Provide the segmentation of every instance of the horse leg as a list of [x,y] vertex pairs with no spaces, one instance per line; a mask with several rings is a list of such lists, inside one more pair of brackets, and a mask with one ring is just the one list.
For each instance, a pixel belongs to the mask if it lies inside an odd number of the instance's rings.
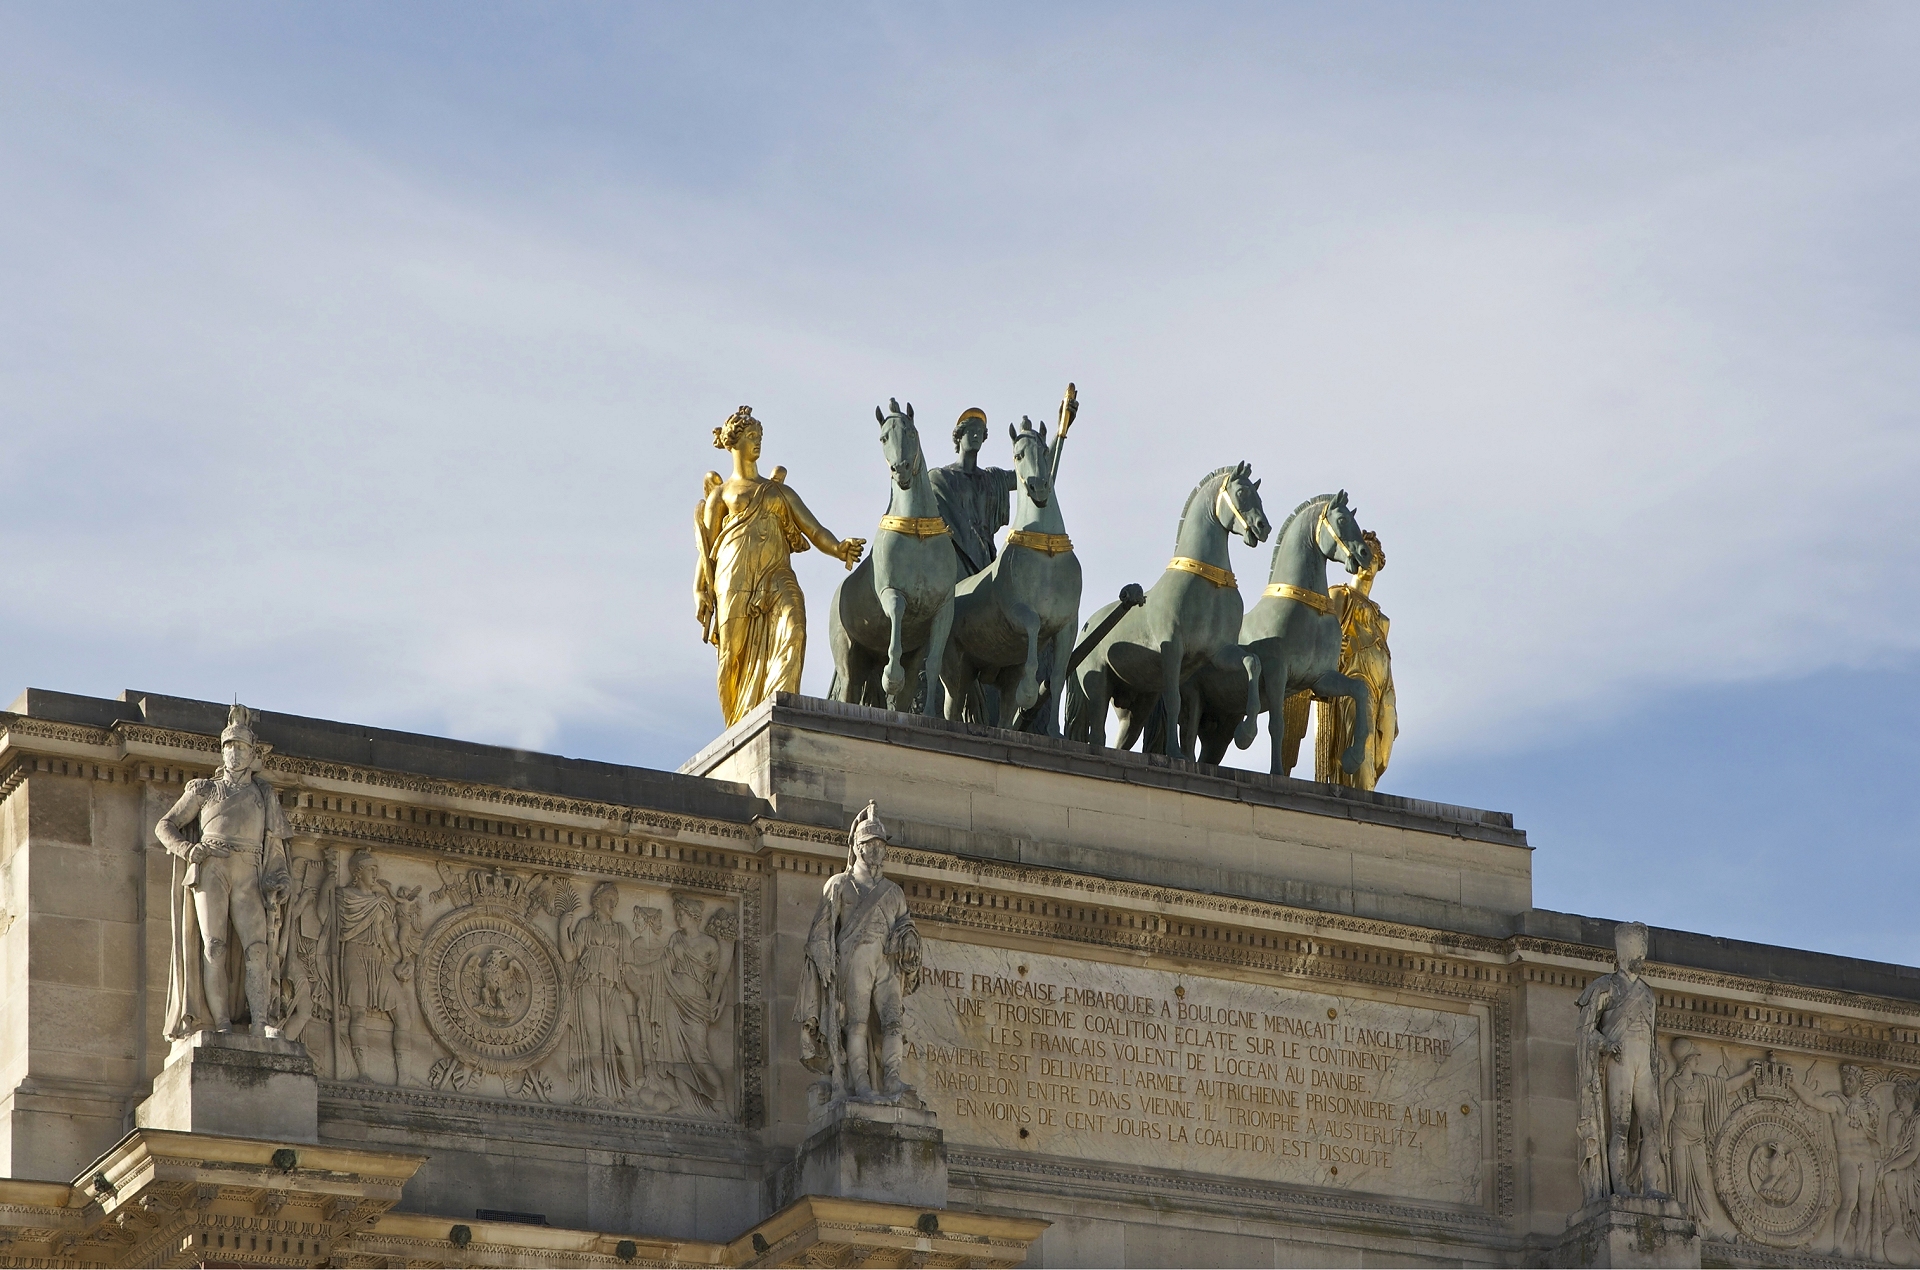
[[[1364,680],[1334,671],[1322,672],[1314,687],[1316,695],[1329,700],[1338,697],[1350,697],[1354,707],[1352,736],[1341,757],[1341,769],[1350,776],[1358,771],[1364,761],[1367,743],[1372,733],[1373,709],[1371,689]],[[1323,713],[1323,718],[1331,717],[1333,711]]]
[[1281,656],[1260,656],[1260,706],[1266,717],[1270,746],[1270,773],[1278,775],[1289,775],[1292,767],[1287,743],[1288,725],[1285,706],[1288,688],[1288,668]]
[[[950,587],[945,599],[933,618],[924,655],[924,665],[937,667],[943,663],[953,621],[955,603]],[[929,692],[925,714],[934,716],[933,694]]]
[[1163,642],[1160,649],[1161,669],[1160,701],[1166,725],[1164,751],[1168,757],[1180,757],[1179,740],[1179,724],[1182,706],[1182,689],[1180,673],[1184,657],[1183,643],[1176,637]]
[[1005,717],[1001,726],[1010,726],[1014,712],[1032,707],[1038,701],[1039,689],[1037,674],[1038,658],[1038,639],[1041,622],[1038,614],[1027,604],[1015,603],[1006,615],[1015,625],[1025,630],[1026,638],[1026,654],[1010,703],[1005,698],[1003,689],[1002,713]]
[[1267,722],[1270,735],[1271,760],[1270,773],[1278,775],[1290,775],[1291,764],[1287,762],[1285,754],[1285,740],[1284,703],[1267,710]]
[[1097,747],[1105,747],[1107,743],[1107,725],[1111,702],[1111,695],[1108,673],[1104,665],[1097,665],[1085,673],[1084,735],[1080,738]]
[[828,613],[828,644],[835,668],[833,680],[829,692],[830,699],[857,704],[860,698],[860,686],[852,669],[854,647],[840,615],[841,591],[836,589]]
[[[951,721],[962,717],[969,686],[979,671],[958,640],[950,640],[940,666],[938,679],[941,687],[942,707],[945,718]],[[929,692],[931,696],[934,681],[929,679]]]
[[883,686],[887,699],[887,708],[898,711],[907,705],[912,686],[909,682],[904,661],[903,627],[907,601],[906,592],[889,586],[880,593],[881,606],[888,619],[890,628],[889,643]]
[[1233,737],[1235,746],[1243,750],[1249,748],[1257,733],[1262,693],[1263,667],[1260,657],[1244,647],[1236,646],[1225,651],[1228,656],[1237,651],[1248,681],[1246,712]]
[[1062,687],[1067,662],[1071,655],[1074,643],[1075,633],[1073,623],[1063,626],[1055,636],[1052,661],[1048,676],[1048,695],[1046,703],[1046,736],[1057,737],[1062,735],[1061,711]]
[[1192,761],[1196,753],[1196,744],[1202,716],[1203,691],[1197,677],[1182,688],[1182,717],[1179,722],[1178,746],[1182,755]]

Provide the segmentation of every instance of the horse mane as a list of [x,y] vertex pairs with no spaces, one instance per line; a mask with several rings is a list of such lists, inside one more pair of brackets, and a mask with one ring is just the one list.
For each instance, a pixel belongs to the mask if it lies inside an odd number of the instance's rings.
[[1317,503],[1332,501],[1337,495],[1333,493],[1325,493],[1308,498],[1298,505],[1284,520],[1274,535],[1275,548],[1277,552],[1279,543],[1284,540],[1288,528],[1301,513]]
[[1239,464],[1228,464],[1214,470],[1200,480],[1189,495],[1183,508],[1182,516],[1176,529],[1176,548],[1183,535],[1185,525],[1198,496],[1207,485],[1223,475],[1234,470]]

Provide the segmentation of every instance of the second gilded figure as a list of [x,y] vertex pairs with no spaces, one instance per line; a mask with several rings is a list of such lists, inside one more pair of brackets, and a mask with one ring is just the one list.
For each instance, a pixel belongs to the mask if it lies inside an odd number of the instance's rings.
[[785,481],[786,469],[778,466],[765,478],[758,471],[764,427],[744,405],[712,433],[714,446],[731,452],[734,467],[729,478],[709,471],[697,516],[699,563],[695,591],[705,641],[718,646],[718,695],[727,726],[775,692],[798,692],[805,655],[806,625],[803,594],[790,564],[791,553],[805,551],[810,543],[851,567],[863,555],[865,539],[840,539],[824,528]]

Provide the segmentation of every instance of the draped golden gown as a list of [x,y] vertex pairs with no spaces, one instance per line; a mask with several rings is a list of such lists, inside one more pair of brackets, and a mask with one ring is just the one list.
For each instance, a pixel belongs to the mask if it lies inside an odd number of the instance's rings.
[[704,518],[701,523],[702,574],[715,596],[715,612],[707,637],[718,647],[718,692],[725,722],[729,726],[773,692],[798,692],[806,643],[804,598],[790,563],[791,554],[809,548],[803,526],[812,519],[802,506],[796,511],[797,498],[779,479],[762,479],[727,509],[717,531],[710,534]]
[[1349,698],[1320,703],[1316,750],[1316,780],[1371,790],[1386,770],[1399,729],[1387,638],[1390,622],[1377,603],[1355,586],[1336,586],[1331,593],[1342,619],[1343,645],[1338,670],[1368,683],[1374,702],[1374,725],[1360,769],[1349,776],[1340,766],[1340,758],[1352,736],[1355,709]]

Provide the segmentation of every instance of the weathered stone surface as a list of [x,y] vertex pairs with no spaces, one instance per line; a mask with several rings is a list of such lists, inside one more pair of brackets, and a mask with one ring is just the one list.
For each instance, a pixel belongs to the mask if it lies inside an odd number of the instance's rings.
[[1444,1011],[1387,999],[1318,993],[1239,979],[1109,964],[940,941],[927,942],[921,989],[907,1000],[913,1079],[955,1145],[1247,1178],[1458,1204],[1484,1201],[1487,1142],[1481,1020],[1469,1011]]
[[[272,1253],[413,1264],[628,1264],[762,1264],[827,1261],[1030,1264],[1542,1265],[1560,1256],[1581,1201],[1576,1150],[1578,996],[1609,969],[1613,922],[1527,908],[1527,847],[1504,816],[1215,770],[847,707],[785,702],[720,745],[739,780],[656,773],[267,713],[259,729],[277,748],[264,769],[294,828],[283,991],[319,1084],[315,1144],[183,1134],[164,1151],[178,1177],[103,1199],[93,1182],[141,1102],[165,1101],[169,875],[151,825],[214,765],[226,706],[139,695],[118,703],[31,693],[0,729],[0,1173],[83,1185],[0,1182],[0,1232],[14,1256],[53,1265],[129,1263],[136,1239],[206,1234],[208,1261]],[[1654,929],[1647,960],[1670,1186],[1709,1264],[1920,1263],[1914,1168],[1903,1146],[1920,1134],[1920,970]],[[808,929],[828,879],[847,865],[847,815],[873,797],[885,807],[894,839],[886,860],[926,954],[905,1002],[906,1078],[935,1114],[824,1128],[794,1021]],[[1067,999],[1066,988],[1150,1000],[1185,1088],[1151,1088],[1149,1065],[1115,1056],[1119,1027],[1149,1014]],[[924,1180],[935,1132],[946,1164],[945,1204],[781,1198],[804,1188],[803,1145],[818,1189],[858,1190],[879,1176]],[[355,1152],[408,1153],[411,1179],[383,1217],[324,1174]],[[1320,1159],[1320,1148],[1388,1150],[1385,1113],[1363,1104],[1391,1104],[1396,1135],[1429,1104],[1428,1141],[1393,1143],[1394,1160]],[[1594,1224],[1591,1258],[1640,1256],[1638,1213]],[[1404,1061],[1413,1039],[1449,1045],[1424,1088]],[[1158,1141],[1114,1130],[1151,1095]],[[1376,1067],[1340,1028],[1397,1037]],[[545,1218],[547,1227],[474,1215],[484,1208]],[[1051,1003],[994,981],[1054,984]]]
[[154,1084],[153,1093],[135,1110],[135,1123],[141,1128],[301,1143],[318,1143],[318,1087],[313,1064],[302,1046],[292,1042],[237,1033],[200,1032],[174,1043],[169,1060]]
[[802,1145],[794,1162],[775,1180],[774,1207],[781,1207],[805,1195],[837,1197],[942,1209],[947,1205],[949,1174],[943,1135],[932,1113],[905,1108],[849,1102],[838,1104]]
[[1556,1251],[1555,1266],[1606,1268],[1613,1270],[1656,1270],[1701,1266],[1701,1240],[1693,1222],[1682,1215],[1674,1201],[1636,1196],[1614,1195],[1583,1208],[1571,1218],[1566,1237]]

